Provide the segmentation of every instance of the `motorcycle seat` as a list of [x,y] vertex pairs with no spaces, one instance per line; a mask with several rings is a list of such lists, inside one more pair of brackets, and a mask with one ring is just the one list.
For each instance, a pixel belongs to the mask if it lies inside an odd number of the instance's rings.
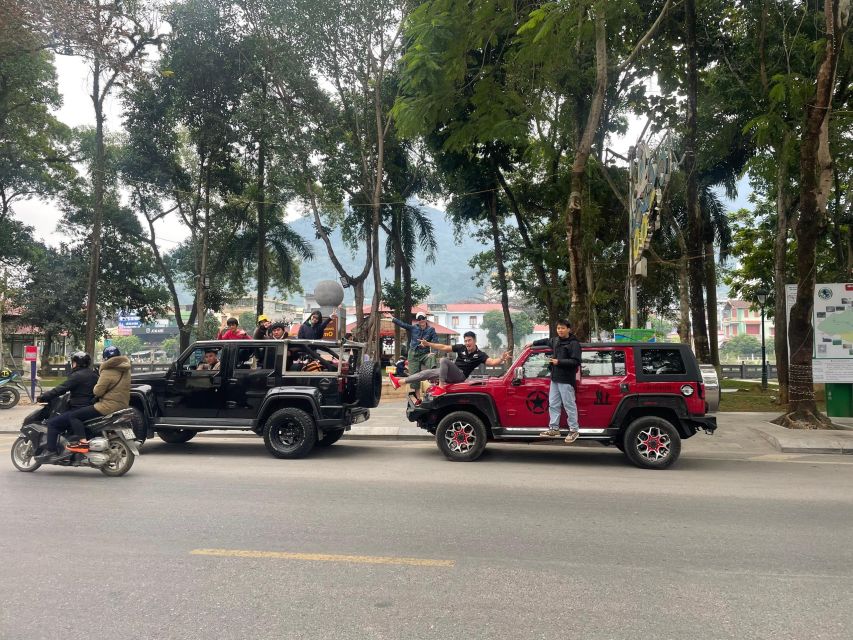
[[123,409],[107,415],[98,417],[84,422],[85,427],[91,429],[96,429],[108,423],[112,422],[117,418],[131,418],[133,411],[129,409]]

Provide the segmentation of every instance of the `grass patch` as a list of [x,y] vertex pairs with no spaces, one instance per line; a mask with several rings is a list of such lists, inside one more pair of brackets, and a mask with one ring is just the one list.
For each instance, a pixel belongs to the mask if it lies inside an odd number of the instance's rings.
[[[768,391],[762,391],[760,382],[742,381],[723,379],[721,383],[721,389],[732,389],[736,391],[721,393],[720,411],[757,412],[777,412],[782,413],[782,407],[775,403],[778,395],[778,384],[768,383]],[[825,413],[825,394],[823,385],[815,385],[815,393],[819,410]]]

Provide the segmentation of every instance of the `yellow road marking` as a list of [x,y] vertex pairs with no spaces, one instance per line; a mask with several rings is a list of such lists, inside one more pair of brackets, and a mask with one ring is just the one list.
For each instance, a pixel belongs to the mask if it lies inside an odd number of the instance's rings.
[[249,550],[225,549],[195,549],[189,552],[193,555],[224,557],[253,558],[264,558],[294,560],[367,564],[400,565],[438,567],[455,567],[455,561],[417,558],[397,557],[365,556],[307,553],[299,553]]

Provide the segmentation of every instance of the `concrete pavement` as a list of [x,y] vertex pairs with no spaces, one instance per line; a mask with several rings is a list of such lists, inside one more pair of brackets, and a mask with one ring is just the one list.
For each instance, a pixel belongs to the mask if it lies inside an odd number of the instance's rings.
[[[335,639],[605,639],[668,638],[847,639],[853,622],[853,545],[853,460],[847,457],[770,454],[770,444],[747,429],[744,439],[724,431],[715,450],[707,449],[717,436],[690,439],[677,466],[660,473],[627,466],[619,452],[606,448],[510,445],[490,447],[479,463],[459,464],[446,461],[432,443],[350,440],[296,462],[272,459],[257,439],[205,437],[177,447],[153,440],[127,477],[112,480],[91,469],[43,468],[29,475],[13,470],[7,459],[13,434],[0,437],[0,552],[4,558],[0,594],[0,637],[19,640],[132,638],[166,640],[330,638]],[[41,617],[49,602],[53,617]]]

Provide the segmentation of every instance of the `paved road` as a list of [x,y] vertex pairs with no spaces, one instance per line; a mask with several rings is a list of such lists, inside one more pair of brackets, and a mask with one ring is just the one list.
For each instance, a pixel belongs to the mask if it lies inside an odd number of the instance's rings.
[[[626,466],[620,453],[595,446],[519,445],[490,447],[480,463],[456,464],[445,461],[430,442],[344,441],[303,461],[278,461],[267,455],[259,439],[201,438],[180,447],[150,441],[132,471],[124,478],[110,479],[93,470],[44,468],[30,475],[14,471],[7,459],[11,435],[0,436],[0,547],[4,559],[0,582],[0,638],[47,638],[437,638],[849,638],[853,620],[853,460],[844,457],[779,455],[761,440],[722,435],[686,441],[680,463],[668,472],[649,472]],[[55,622],[33,618],[54,602]]]

